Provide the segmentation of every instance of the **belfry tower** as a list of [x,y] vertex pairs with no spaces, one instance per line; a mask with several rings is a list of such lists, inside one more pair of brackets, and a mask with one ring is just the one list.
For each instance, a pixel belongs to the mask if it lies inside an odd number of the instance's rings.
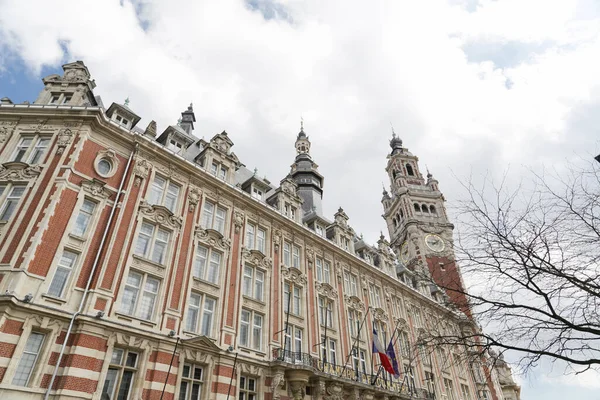
[[446,288],[446,293],[454,304],[466,314],[470,315],[464,293],[462,279],[455,263],[452,234],[454,226],[449,221],[444,204],[445,200],[439,189],[437,180],[428,172],[425,179],[419,168],[418,157],[412,154],[403,144],[401,139],[394,134],[390,142],[391,152],[387,157],[388,161],[386,169],[391,183],[391,194],[384,188],[382,201],[384,209],[384,214],[390,237],[390,245],[399,257],[400,265],[400,273],[406,273],[419,278],[415,279],[415,287],[420,291],[430,290],[429,279],[423,279],[431,277],[440,287]]

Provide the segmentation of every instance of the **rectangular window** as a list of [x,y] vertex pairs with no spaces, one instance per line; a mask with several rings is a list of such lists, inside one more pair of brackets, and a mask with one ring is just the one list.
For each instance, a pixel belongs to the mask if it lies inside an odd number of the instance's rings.
[[264,273],[263,271],[248,265],[245,265],[243,275],[243,293],[244,295],[255,299],[263,302],[264,282]]
[[292,266],[295,268],[300,269],[300,251],[299,247],[296,246],[292,246]]
[[164,206],[172,212],[175,212],[179,196],[180,186],[163,177],[156,175],[150,187],[148,198],[148,203],[155,205],[160,205]]
[[62,255],[58,264],[56,271],[49,287],[48,294],[52,296],[58,297],[62,297],[65,289],[67,285],[69,278],[77,259],[78,255],[73,252],[65,250]]
[[219,167],[217,163],[213,162],[211,165],[211,171],[210,171],[213,176],[217,176],[217,172]]
[[262,190],[258,189],[255,187],[253,187],[252,192],[252,197],[258,199],[258,200],[262,200],[263,193]]
[[65,93],[62,99],[61,104],[67,104],[71,101],[72,97],[72,94],[70,93]]
[[35,332],[31,332],[26,343],[14,376],[12,382],[13,385],[22,386],[28,386],[32,373],[35,367],[45,338],[44,334]]
[[386,326],[383,322],[376,320],[373,323],[374,328],[376,331],[381,342],[384,346],[387,346],[388,342],[387,341],[387,331]]
[[317,281],[319,282],[326,283],[330,284],[331,270],[330,262],[326,260],[324,260],[317,258],[316,261],[316,267]]
[[102,391],[103,397],[105,393],[109,399],[124,400],[130,400],[131,391],[138,365],[137,364],[139,356],[138,353],[120,348],[114,348],[112,354]]
[[219,174],[218,178],[225,181],[227,173],[227,168],[221,166],[219,170]]
[[255,312],[244,309],[243,308],[241,313],[240,334],[240,346],[249,347],[259,351],[262,349],[262,336],[263,316]]
[[416,389],[414,374],[413,368],[407,364],[404,364],[404,371],[407,379],[408,387],[409,391],[414,393]]
[[0,221],[7,221],[11,218],[15,211],[17,207],[19,202],[25,191],[25,186],[17,186],[10,184],[2,184],[0,187]]
[[213,314],[215,310],[216,300],[197,293],[192,293],[188,305],[188,311],[186,323],[186,330],[198,333],[201,335],[212,337]]
[[412,311],[413,321],[416,327],[419,328],[423,326],[422,323],[421,314],[419,309],[415,307],[412,307]]
[[156,300],[160,284],[160,280],[141,273],[130,271],[126,281],[123,293],[120,311],[125,314],[148,320],[152,320],[153,318]]
[[247,224],[246,229],[246,247],[249,249],[254,249],[255,247],[255,240],[256,232],[255,234],[256,229],[254,225],[250,224]]
[[428,391],[430,395],[434,394],[435,392],[435,384],[434,377],[433,373],[429,372],[430,371],[425,371],[425,383]]
[[254,225],[255,224],[248,223],[246,227],[246,248],[253,250],[257,250],[266,255],[265,243],[266,245],[266,231],[263,229]]
[[257,231],[256,242],[256,250],[260,251],[261,253],[266,254],[266,231],[260,228],[259,227]]
[[401,348],[401,353],[404,358],[408,358],[410,356],[411,346],[409,337],[407,332],[403,331],[401,331],[399,335],[399,337]]
[[203,378],[203,368],[193,364],[184,364],[182,374],[178,400],[200,400],[202,396]]
[[239,400],[257,400],[257,395],[258,391],[257,384],[257,379],[241,375],[240,379]]
[[96,203],[88,199],[85,199],[80,209],[75,221],[75,226],[71,234],[82,237],[86,234],[95,209],[96,207]]
[[284,332],[285,336],[284,347],[285,358],[290,359],[301,360],[303,348],[302,347],[302,342],[303,332],[301,328],[291,325],[286,325],[286,328]]
[[206,247],[199,245],[197,248],[193,266],[193,277],[216,284],[218,284],[220,272],[222,256],[221,253],[215,251]]
[[333,328],[333,301],[326,298],[320,295],[318,299],[319,309],[319,320],[321,325],[329,328]]
[[142,257],[147,258],[154,262],[164,265],[166,260],[167,248],[169,242],[170,234],[169,232],[154,225],[146,222],[143,222],[138,235],[135,250],[135,254]]
[[371,305],[374,307],[381,308],[381,293],[380,288],[372,284],[370,286],[370,295]]
[[335,366],[337,362],[336,343],[335,339],[328,338],[322,334],[321,339],[321,356],[323,361],[330,364]]
[[418,344],[418,349],[421,360],[424,366],[425,365],[430,366],[431,364],[430,349],[424,345],[422,344]]
[[[301,287],[285,282],[284,285],[284,302],[283,304],[286,314],[289,306],[289,312],[294,315],[301,316]],[[292,293],[292,297],[290,299],[290,293]]]
[[320,225],[316,225],[316,233],[320,236],[324,236],[324,232],[322,227]]
[[469,388],[468,386],[464,384],[460,384],[462,397],[462,400],[471,400],[471,398]]
[[34,136],[35,137],[22,137],[17,145],[12,157],[12,161],[19,162],[25,162],[32,165],[40,162],[50,143],[50,138]]
[[283,253],[284,265],[287,267],[291,267],[291,246],[288,242],[284,242],[283,247]]
[[396,311],[396,315],[399,317],[404,317],[404,309],[402,301],[402,299],[398,297],[395,298]]
[[224,235],[226,213],[226,209],[215,205],[215,204],[207,201],[204,206],[201,223],[201,226],[206,229],[213,229],[219,232]]
[[348,320],[349,330],[351,337],[355,337],[358,335],[359,331],[359,327],[362,321],[362,317],[360,313],[359,312],[355,310],[349,309],[348,312]]
[[443,377],[444,389],[448,400],[453,400],[455,399],[453,382],[449,379]]
[[58,104],[61,94],[59,93],[52,93],[49,104]]

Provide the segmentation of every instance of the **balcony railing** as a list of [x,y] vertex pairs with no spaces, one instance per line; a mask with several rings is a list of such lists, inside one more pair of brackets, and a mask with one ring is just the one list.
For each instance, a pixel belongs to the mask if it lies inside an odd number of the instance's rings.
[[397,379],[390,379],[382,374],[376,375],[368,374],[363,371],[358,370],[349,365],[346,368],[342,365],[325,361],[306,353],[294,352],[279,348],[273,350],[273,361],[282,362],[289,364],[307,368],[340,378],[373,386],[377,388],[407,395],[412,394],[413,398],[417,399],[435,399],[434,394],[429,392],[425,389],[410,388],[408,383],[401,378]]

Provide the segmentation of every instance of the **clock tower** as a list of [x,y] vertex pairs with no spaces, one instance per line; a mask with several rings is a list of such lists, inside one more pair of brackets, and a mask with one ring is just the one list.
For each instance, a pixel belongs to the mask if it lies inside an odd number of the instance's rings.
[[457,307],[470,316],[460,274],[454,260],[453,243],[452,235],[454,226],[448,219],[444,204],[445,200],[439,189],[438,182],[428,171],[425,178],[420,171],[417,157],[404,147],[401,139],[394,134],[390,142],[391,152],[387,157],[388,161],[386,169],[391,183],[391,194],[384,187],[382,202],[384,210],[383,216],[386,221],[390,238],[390,245],[398,256],[400,264],[398,271],[399,277],[410,283],[418,290],[428,294],[434,291],[431,284],[431,280],[444,289],[449,298]]

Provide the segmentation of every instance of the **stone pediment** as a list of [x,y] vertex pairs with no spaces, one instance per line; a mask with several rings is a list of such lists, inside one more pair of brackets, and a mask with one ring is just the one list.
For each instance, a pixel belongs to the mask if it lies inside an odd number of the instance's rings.
[[294,267],[289,267],[291,268],[283,268],[282,270],[282,274],[286,280],[288,280],[293,283],[298,284],[303,286],[306,285],[307,281],[306,275],[304,274],[298,269]]
[[94,178],[90,180],[83,180],[81,183],[82,188],[86,191],[94,196],[105,198],[110,197],[112,191],[106,188],[106,182]]
[[350,309],[353,309],[359,311],[364,311],[365,307],[364,303],[361,299],[354,295],[348,296],[346,294],[345,299],[346,303]]
[[373,309],[373,318],[380,321],[385,322],[389,321],[388,320],[388,316],[386,312],[382,308],[378,307],[377,307]]
[[220,352],[221,350],[211,339],[206,336],[199,336],[187,339],[184,339],[181,341],[184,346],[188,346],[196,349],[200,349],[214,352]]
[[231,241],[223,236],[219,231],[209,228],[205,229],[198,225],[195,230],[195,235],[201,243],[208,245],[208,246],[217,248],[223,250],[228,251],[231,245]]
[[271,259],[259,251],[254,250],[250,250],[245,247],[242,247],[242,258],[247,262],[253,265],[265,268],[271,268],[272,264]]
[[151,205],[145,200],[141,200],[139,208],[140,212],[144,215],[144,217],[162,225],[177,229],[181,228],[182,224],[182,218],[173,214],[170,210],[163,206],[159,205]]
[[315,285],[317,292],[333,300],[337,300],[337,292],[334,287],[327,283],[325,283],[317,282]]
[[30,166],[29,164],[22,162],[7,162],[0,165],[0,179],[11,181],[24,181],[29,180],[38,176],[41,172],[41,168],[37,165]]

